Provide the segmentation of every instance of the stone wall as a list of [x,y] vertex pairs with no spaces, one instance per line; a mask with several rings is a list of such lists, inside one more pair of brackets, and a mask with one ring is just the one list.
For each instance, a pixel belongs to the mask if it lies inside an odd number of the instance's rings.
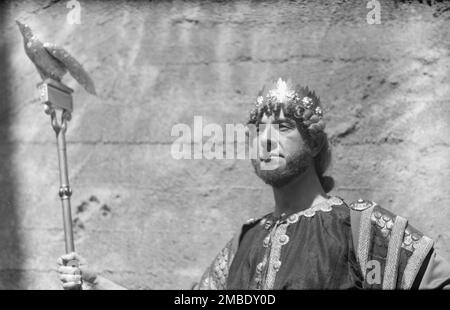
[[437,249],[450,261],[449,117],[450,13],[439,3],[432,7],[413,1],[381,1],[381,25],[366,23],[367,1],[272,1],[168,2],[81,1],[81,25],[68,25],[66,1],[11,1],[0,4],[0,249],[0,289],[57,289],[56,259],[64,250],[60,204],[58,195],[59,179],[54,134],[38,100],[36,85],[41,79],[24,52],[22,39],[14,20],[18,19],[30,25],[40,39],[65,46],[84,65],[96,83],[98,97],[89,96],[69,75],[63,81],[74,89],[75,110],[67,134],[70,178],[74,193],[72,202],[77,250],[101,274],[127,287],[137,289],[167,289],[188,288],[201,274],[218,251],[246,219],[267,213],[274,206],[270,189],[254,176],[250,163],[242,160],[174,160],[170,154],[172,125],[179,123],[192,124],[194,115],[202,116],[205,123],[241,123],[263,83],[281,76],[311,87],[319,94],[326,109],[327,131],[333,143],[334,161],[329,173],[337,181],[333,192],[349,201],[362,197],[373,200],[396,213],[407,217],[412,224],[435,239]]

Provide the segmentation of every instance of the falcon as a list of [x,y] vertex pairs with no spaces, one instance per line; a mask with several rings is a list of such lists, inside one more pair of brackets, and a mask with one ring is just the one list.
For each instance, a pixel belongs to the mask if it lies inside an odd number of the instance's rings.
[[35,65],[40,75],[43,80],[50,78],[59,82],[68,71],[74,79],[89,93],[96,96],[96,93],[94,83],[80,63],[63,48],[54,44],[48,43],[42,43],[33,33],[29,26],[16,20],[18,26],[23,37],[25,51],[27,55]]

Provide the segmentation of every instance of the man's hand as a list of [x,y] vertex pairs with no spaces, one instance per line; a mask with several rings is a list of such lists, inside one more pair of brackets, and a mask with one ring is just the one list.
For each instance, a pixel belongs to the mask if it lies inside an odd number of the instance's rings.
[[80,256],[77,253],[73,252],[68,254],[63,255],[57,259],[59,277],[63,288],[66,290],[75,290],[83,288],[84,289],[94,289],[96,284],[95,283],[98,275],[88,270],[87,265],[85,259]]

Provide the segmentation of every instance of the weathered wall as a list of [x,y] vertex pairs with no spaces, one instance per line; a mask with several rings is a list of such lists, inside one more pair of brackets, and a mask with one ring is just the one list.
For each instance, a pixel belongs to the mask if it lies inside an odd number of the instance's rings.
[[60,204],[57,192],[59,184],[54,136],[48,118],[37,101],[36,83],[41,79],[23,50],[22,39],[14,22],[15,17],[28,23],[42,40],[61,44],[80,60],[95,80],[99,97],[91,97],[68,76],[64,81],[75,90],[75,110],[68,132],[68,153],[73,194],[73,211],[76,223],[76,248],[100,273],[130,288],[187,288],[201,273],[221,247],[247,218],[265,214],[273,205],[270,189],[254,176],[249,162],[241,160],[175,160],[170,156],[171,128],[176,123],[192,124],[194,114],[203,116],[205,122],[234,123],[243,121],[258,90],[266,81],[282,76],[309,85],[319,93],[326,108],[327,130],[334,144],[334,164],[330,171],[336,181],[335,193],[349,201],[361,197],[371,199],[401,215],[434,238],[441,253],[450,260],[449,119],[450,13],[421,4],[381,1],[381,25],[368,25],[366,1],[329,1],[143,2],[81,1],[81,26],[66,23],[66,0],[44,7],[48,1],[10,2],[1,4],[0,62],[1,66],[0,149],[0,288],[59,288],[55,267],[56,259],[64,250]]

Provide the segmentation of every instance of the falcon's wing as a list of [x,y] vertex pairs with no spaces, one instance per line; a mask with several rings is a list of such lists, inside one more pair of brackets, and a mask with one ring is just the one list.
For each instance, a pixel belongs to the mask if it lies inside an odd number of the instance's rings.
[[44,47],[48,53],[50,53],[54,57],[64,64],[67,69],[77,82],[85,88],[87,92],[91,94],[96,95],[95,87],[92,80],[79,62],[72,56],[63,48],[53,44],[48,43],[44,43]]

